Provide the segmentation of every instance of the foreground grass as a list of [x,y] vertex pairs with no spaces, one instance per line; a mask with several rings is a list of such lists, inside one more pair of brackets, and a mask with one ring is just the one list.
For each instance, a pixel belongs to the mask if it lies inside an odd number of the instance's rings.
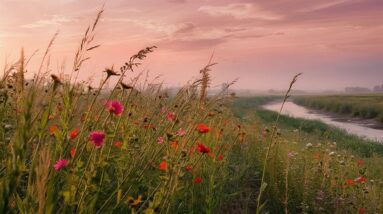
[[371,95],[344,95],[322,96],[300,96],[294,98],[294,102],[301,105],[313,108],[330,112],[338,113],[367,119],[375,119],[383,123],[383,95],[379,94],[373,94]]

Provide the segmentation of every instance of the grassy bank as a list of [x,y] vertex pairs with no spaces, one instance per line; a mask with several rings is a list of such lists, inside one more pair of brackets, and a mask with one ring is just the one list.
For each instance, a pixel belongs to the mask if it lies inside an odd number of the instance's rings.
[[[279,213],[288,205],[290,213],[297,213],[305,211],[316,213],[362,213],[367,210],[378,212],[382,211],[381,190],[383,171],[382,163],[383,145],[363,140],[355,136],[349,135],[343,131],[329,126],[318,121],[312,121],[281,116],[278,123],[277,141],[272,148],[272,157],[267,169],[268,197],[268,207],[272,213]],[[260,149],[265,149],[278,113],[258,108],[266,98],[253,97],[251,98],[239,98],[232,107],[235,114],[246,123],[252,124],[259,134],[258,139]],[[264,157],[261,152],[258,156],[257,162],[262,163]],[[248,103],[254,103],[253,107]]]
[[375,119],[378,121],[383,122],[383,94],[375,94],[373,95],[344,95],[322,96],[302,96],[294,98],[294,102],[301,105],[320,110],[352,116],[367,119]]

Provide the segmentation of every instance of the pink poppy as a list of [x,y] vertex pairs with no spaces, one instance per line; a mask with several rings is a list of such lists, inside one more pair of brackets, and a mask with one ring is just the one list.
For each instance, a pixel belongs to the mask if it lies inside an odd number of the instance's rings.
[[106,105],[106,108],[107,106],[109,112],[117,116],[120,116],[122,113],[124,109],[123,105],[118,101],[116,100],[111,100],[113,101],[108,101]]
[[61,160],[57,160],[53,167],[54,167],[55,170],[58,171],[67,166],[69,162],[70,161],[63,159],[59,159]]
[[164,143],[164,137],[158,137],[157,140],[157,144],[161,144]]
[[101,148],[103,146],[105,137],[105,133],[102,131],[94,131],[92,132],[91,132],[89,137],[92,142],[96,147],[97,148]]
[[179,135],[181,137],[185,135],[187,133],[181,128],[179,129],[178,130],[176,133],[178,137]]

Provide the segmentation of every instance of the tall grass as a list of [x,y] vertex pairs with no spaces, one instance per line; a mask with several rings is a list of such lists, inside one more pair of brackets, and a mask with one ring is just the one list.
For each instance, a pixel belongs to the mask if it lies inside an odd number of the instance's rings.
[[[329,126],[318,121],[314,121],[292,118],[280,115],[278,125],[276,141],[278,141],[278,147],[272,148],[271,159],[266,170],[266,182],[268,187],[265,191],[266,210],[271,213],[280,213],[284,212],[293,213],[357,213],[380,212],[382,208],[381,195],[381,188],[383,171],[381,167],[383,145],[361,139],[355,136],[350,136],[345,132]],[[254,123],[253,128],[258,135],[249,137],[258,143],[257,164],[263,163],[267,144],[272,136],[270,131],[275,123],[278,113],[262,109],[259,104],[266,98],[262,97],[244,97],[233,103],[233,111],[249,125]],[[253,103],[252,108],[248,103]]]
[[[180,212],[211,213],[221,209],[225,203],[247,192],[242,187],[249,167],[247,163],[253,161],[242,144],[244,136],[237,127],[238,122],[224,105],[231,99],[225,92],[215,97],[206,97],[209,78],[210,63],[203,70],[201,78],[186,85],[174,96],[169,96],[166,88],[152,80],[144,79],[143,74],[135,71],[140,64],[156,47],[149,47],[139,51],[117,70],[110,68],[105,69],[103,79],[98,88],[94,89],[78,82],[77,78],[83,64],[89,60],[88,52],[99,46],[93,45],[96,28],[103,11],[101,10],[92,24],[88,26],[76,53],[70,77],[66,79],[60,78],[60,74],[51,74],[51,79],[45,78],[50,72],[49,53],[54,43],[55,35],[49,43],[40,66],[31,85],[25,86],[23,74],[25,70],[24,55],[22,50],[19,62],[10,70],[17,70],[15,81],[17,91],[12,98],[3,101],[0,111],[2,125],[0,129],[0,160],[1,166],[0,173],[1,213],[106,213],[115,212],[176,213]],[[111,79],[117,79],[115,86],[110,90],[103,88]],[[12,92],[4,88],[8,96]],[[246,204],[244,200],[235,204]],[[235,209],[230,206],[226,210]]]
[[[303,125],[292,130],[284,116],[253,110],[250,102],[235,101],[226,88],[216,96],[207,96],[210,80],[211,60],[201,71],[201,77],[188,83],[173,96],[156,78],[150,79],[137,69],[146,58],[155,53],[156,46],[147,47],[139,51],[119,67],[109,67],[102,71],[103,77],[97,89],[79,81],[78,76],[84,63],[90,62],[90,52],[100,46],[94,43],[98,23],[104,11],[100,10],[95,19],[87,28],[75,54],[73,65],[67,80],[57,71],[51,73],[49,56],[57,34],[53,36],[49,43],[31,84],[23,78],[28,62],[22,50],[18,62],[5,67],[0,86],[2,96],[0,110],[0,213],[229,213],[279,212],[292,213],[334,213],[381,212],[381,193],[382,157],[371,152],[367,156],[344,149],[347,142],[334,143],[332,138],[325,138],[314,131],[310,134]],[[247,104],[234,110],[230,107],[232,103]],[[295,77],[286,93],[286,100],[297,77]],[[261,103],[275,98],[266,98],[253,103]],[[106,84],[115,82],[111,89],[106,89]],[[373,172],[370,166],[377,166]],[[244,115],[244,119],[238,117]]]

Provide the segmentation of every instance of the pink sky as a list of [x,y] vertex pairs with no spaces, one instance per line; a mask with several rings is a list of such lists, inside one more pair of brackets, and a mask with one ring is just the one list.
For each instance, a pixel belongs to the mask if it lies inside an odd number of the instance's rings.
[[[138,50],[147,46],[155,45],[159,47],[146,61],[142,68],[150,69],[152,77],[162,73],[165,84],[169,86],[180,86],[199,74],[199,69],[205,65],[214,50],[214,61],[219,63],[213,70],[214,85],[240,78],[235,88],[250,89],[284,89],[294,74],[300,72],[304,73],[296,87],[302,89],[341,89],[347,86],[370,86],[383,83],[383,0],[211,0],[107,0],[105,8],[105,12],[97,31],[96,43],[102,44],[100,48],[91,53],[92,58],[81,72],[81,77],[101,77],[103,68],[113,65],[119,66]],[[39,48],[39,53],[31,64],[33,70],[53,34],[59,29],[60,33],[53,48],[51,63],[53,74],[62,61],[71,62],[85,28],[92,20],[104,1],[93,0],[0,0],[0,67],[4,64],[5,58],[9,61],[16,60],[21,47],[26,48],[26,53],[30,54]]]

